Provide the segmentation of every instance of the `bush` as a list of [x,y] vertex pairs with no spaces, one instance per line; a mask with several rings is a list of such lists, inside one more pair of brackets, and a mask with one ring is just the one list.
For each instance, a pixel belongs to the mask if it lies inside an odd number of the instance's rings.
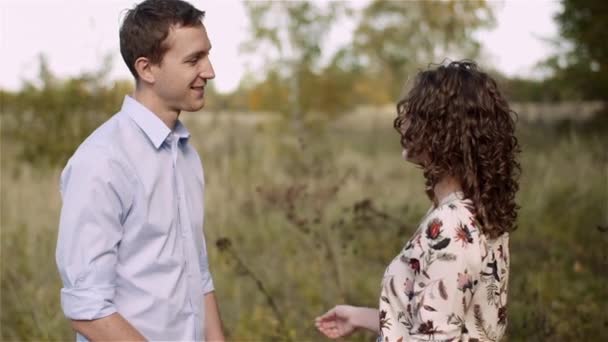
[[92,73],[85,73],[79,76],[65,80],[60,80],[54,77],[48,67],[45,58],[41,55],[39,78],[36,82],[27,82],[18,93],[1,92],[2,107],[2,134],[8,138],[18,146],[16,152],[19,159],[35,165],[63,165],[83,140],[97,127],[118,109],[125,94],[129,93],[132,88],[130,82],[120,81],[110,83],[104,80],[110,69],[109,58],[99,71]]

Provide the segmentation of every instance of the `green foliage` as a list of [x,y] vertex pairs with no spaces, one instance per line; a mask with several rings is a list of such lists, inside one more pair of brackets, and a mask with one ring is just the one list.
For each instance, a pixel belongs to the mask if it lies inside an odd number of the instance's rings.
[[494,24],[493,9],[487,1],[405,1],[373,0],[364,11],[354,38],[355,52],[361,57],[366,68],[385,81],[386,88],[382,89],[394,98],[400,95],[406,80],[406,75],[411,75],[414,71],[425,68],[431,63],[440,63],[447,58],[454,60],[463,58],[474,59],[479,53],[479,43],[472,37],[472,33],[479,28],[489,27]]
[[578,97],[569,89],[562,86],[559,80],[554,78],[550,78],[539,80],[526,79],[517,77],[515,78],[504,78],[500,80],[501,89],[506,96],[510,101],[525,102],[556,102],[573,100]]
[[595,0],[562,0],[563,10],[557,14],[556,19],[560,25],[560,31],[563,37],[569,40],[574,44],[578,58],[584,61],[593,62],[604,68],[608,67],[608,46],[604,43],[606,42],[605,21],[608,17],[608,5],[605,1]]
[[[291,115],[295,124],[300,125],[304,114],[311,112],[313,102],[308,100],[312,98],[319,92],[308,92],[315,89],[314,84],[317,80],[313,72],[321,54],[321,47],[329,31],[338,18],[348,10],[346,2],[331,2],[322,6],[310,1],[245,1],[244,5],[249,18],[251,37],[243,46],[244,51],[251,53],[260,53],[273,62],[266,68],[270,71],[264,83],[265,87],[263,92],[254,92],[253,103],[261,105],[270,104],[263,109],[277,110],[283,113]],[[266,102],[267,94],[271,94],[272,101]],[[277,80],[283,80],[281,85],[277,86]]]
[[247,108],[253,111],[270,111],[280,113],[288,113],[289,92],[287,86],[288,80],[284,77],[276,70],[270,69],[267,74],[266,79],[262,82],[257,84],[248,90],[247,99]]
[[348,11],[347,4],[339,2],[332,2],[324,6],[319,5],[310,1],[267,1],[263,2],[245,1],[244,5],[250,21],[251,38],[243,46],[244,50],[250,52],[259,52],[267,54],[269,48],[275,51],[283,62],[293,62],[298,65],[314,65],[320,56],[322,44],[332,26],[341,15]]
[[19,159],[38,165],[62,165],[84,139],[99,125],[117,111],[123,98],[132,88],[130,82],[120,81],[109,83],[105,79],[111,68],[111,60],[107,57],[99,71],[82,75],[64,80],[57,79],[52,73],[44,56],[40,55],[39,79],[25,84],[20,91],[15,93],[2,92],[2,135],[8,137],[20,146]]
[[605,28],[605,23],[608,19],[608,2],[600,0],[562,0],[562,8],[555,18],[560,28],[560,32],[563,40],[557,40],[556,45],[559,52],[554,56],[548,59],[545,64],[554,72],[554,78],[561,86],[582,99],[605,99],[608,92],[608,46],[606,42],[608,38]]
[[[291,115],[296,121],[308,113],[320,113],[329,117],[335,117],[352,110],[357,104],[384,104],[393,102],[399,96],[406,81],[405,77],[433,62],[439,63],[446,58],[476,58],[480,45],[472,38],[472,32],[479,28],[491,26],[494,21],[492,8],[486,1],[383,1],[373,1],[360,13],[354,12],[347,2],[331,2],[324,6],[308,1],[279,1],[245,2],[245,7],[250,20],[251,37],[244,45],[245,51],[263,55],[268,62],[265,77],[244,91],[248,94],[250,109],[273,111]],[[353,42],[338,50],[324,66],[320,64],[321,48],[332,28],[347,16],[358,23]]]
[[[353,108],[365,100],[359,86],[362,81],[362,77],[358,77],[355,72],[345,70],[333,63],[318,72],[314,72],[308,69],[302,69],[298,71],[298,79],[301,83],[301,91],[306,95],[299,98],[300,108],[308,114],[321,113],[326,117],[334,118]],[[246,90],[248,102],[248,109],[254,111],[270,111],[280,113],[289,113],[289,86],[290,78],[282,75],[275,69],[269,71],[264,81],[257,84]]]

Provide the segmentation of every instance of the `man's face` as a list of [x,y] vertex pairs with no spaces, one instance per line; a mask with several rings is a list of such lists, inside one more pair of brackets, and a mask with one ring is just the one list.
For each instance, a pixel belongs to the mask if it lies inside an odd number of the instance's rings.
[[202,24],[194,27],[173,26],[165,42],[169,47],[160,64],[153,67],[155,75],[154,89],[163,105],[168,109],[178,111],[199,111],[204,105],[204,90],[207,80],[215,78],[215,74],[209,58],[209,52],[211,45],[205,28]]

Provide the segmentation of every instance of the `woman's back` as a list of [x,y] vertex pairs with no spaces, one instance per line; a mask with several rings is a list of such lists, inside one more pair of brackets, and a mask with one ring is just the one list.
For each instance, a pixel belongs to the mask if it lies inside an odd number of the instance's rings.
[[509,257],[508,232],[496,239],[488,240],[479,228],[471,209],[471,201],[463,199],[462,193],[458,192],[449,195],[423,219],[415,234],[388,267],[383,278],[380,302],[380,341],[442,340],[469,341],[489,341],[498,340],[503,336],[506,325],[506,307],[509,267]]

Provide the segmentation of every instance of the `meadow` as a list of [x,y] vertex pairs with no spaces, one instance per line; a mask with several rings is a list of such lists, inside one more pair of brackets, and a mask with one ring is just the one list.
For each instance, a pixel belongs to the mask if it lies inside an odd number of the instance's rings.
[[[289,123],[279,120],[243,120],[229,114],[202,115],[188,112],[184,118],[204,164],[206,183],[205,231],[213,276],[227,335],[231,341],[323,341],[313,326],[313,318],[339,302],[377,307],[380,282],[384,268],[403,246],[430,204],[424,193],[422,171],[402,161],[397,136],[393,129],[390,115],[353,114],[326,124],[314,123],[307,131],[294,134]],[[521,207],[517,231],[511,237],[512,263],[510,285],[508,341],[608,341],[608,213],[608,127],[605,123],[533,125],[522,123],[518,126],[523,171],[518,201]],[[33,167],[15,159],[16,144],[3,134],[1,162],[1,341],[69,341],[75,337],[61,311],[59,300],[60,280],[55,265],[54,254],[61,203],[58,190],[59,167]],[[348,341],[371,341],[375,336],[366,333],[351,335]]]

